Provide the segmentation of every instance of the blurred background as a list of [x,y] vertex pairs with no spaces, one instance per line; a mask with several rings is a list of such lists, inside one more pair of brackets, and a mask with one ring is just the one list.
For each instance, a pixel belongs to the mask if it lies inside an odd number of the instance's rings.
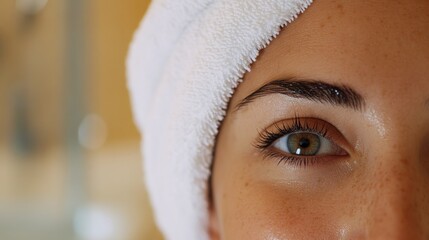
[[125,78],[125,58],[130,40],[149,4],[149,0],[0,0],[0,239],[11,240],[31,239],[82,240],[106,240],[161,239],[152,219],[152,214],[144,187],[139,146],[139,136],[132,120]]

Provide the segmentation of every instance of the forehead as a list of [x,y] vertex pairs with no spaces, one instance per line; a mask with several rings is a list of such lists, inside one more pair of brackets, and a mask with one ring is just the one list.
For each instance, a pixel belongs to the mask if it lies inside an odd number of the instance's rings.
[[408,94],[419,95],[423,99],[429,95],[429,1],[421,0],[377,0],[351,1],[315,0],[312,6],[294,22],[281,31],[280,35],[265,49],[261,53],[258,59],[252,66],[252,71],[244,77],[245,81],[241,84],[234,98],[242,99],[247,94],[267,82],[288,77],[299,77],[323,80],[332,83],[346,84],[365,95],[381,96],[385,98]]

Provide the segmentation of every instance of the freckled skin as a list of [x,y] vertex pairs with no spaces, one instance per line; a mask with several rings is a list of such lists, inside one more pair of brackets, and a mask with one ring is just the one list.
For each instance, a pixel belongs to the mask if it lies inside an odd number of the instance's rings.
[[[235,92],[217,138],[211,185],[212,189],[210,231],[212,239],[416,239],[429,239],[429,106],[429,0],[377,0],[351,1],[315,0],[312,6],[294,22],[285,28],[275,40],[263,51]],[[291,119],[296,112],[301,117],[316,117],[330,123],[342,134],[345,143],[338,143],[348,151],[348,157],[326,163],[299,168],[270,159],[265,159],[253,144],[259,136],[258,132],[277,121]],[[257,100],[238,112],[233,112],[234,107],[244,98],[265,83],[291,76],[321,80],[333,84],[344,84],[356,90],[365,98],[366,106],[362,112],[334,106],[272,95]]]

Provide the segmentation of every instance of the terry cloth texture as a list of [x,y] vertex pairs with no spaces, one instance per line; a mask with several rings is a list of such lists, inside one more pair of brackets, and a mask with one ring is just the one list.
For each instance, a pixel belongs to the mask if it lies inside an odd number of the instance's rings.
[[311,4],[312,0],[154,0],[136,32],[130,48],[127,63],[128,87],[130,92],[135,122],[144,137],[142,148],[145,178],[158,225],[167,239],[174,240],[207,240],[208,208],[207,192],[215,140],[221,122],[225,115],[228,102],[234,90],[257,57],[260,50],[266,47],[282,28],[291,22]]

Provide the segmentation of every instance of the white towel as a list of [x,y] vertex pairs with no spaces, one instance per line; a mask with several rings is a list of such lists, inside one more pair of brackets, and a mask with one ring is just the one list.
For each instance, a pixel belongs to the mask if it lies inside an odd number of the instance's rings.
[[312,0],[154,0],[151,5],[144,19],[136,32],[130,48],[127,64],[128,84],[136,123],[144,138],[142,149],[144,162],[145,178],[158,225],[168,240],[207,240],[208,208],[207,192],[215,140],[219,125],[224,117],[229,99],[246,71],[250,71],[250,66],[256,59],[260,50],[268,45],[284,26],[291,22],[311,4]]

